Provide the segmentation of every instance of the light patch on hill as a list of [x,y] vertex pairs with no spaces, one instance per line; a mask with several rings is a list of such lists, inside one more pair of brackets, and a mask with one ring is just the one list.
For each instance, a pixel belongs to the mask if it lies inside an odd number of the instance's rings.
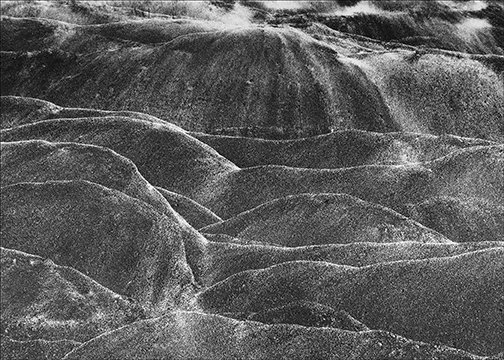
[[225,24],[231,26],[251,26],[252,22],[251,20],[253,15],[252,11],[248,8],[239,4],[235,4],[233,10],[223,14],[219,20]]
[[314,11],[321,15],[336,16],[349,16],[361,13],[362,14],[380,14],[385,12],[369,1],[361,1],[353,5],[351,4],[341,4],[337,1],[260,1],[259,3],[267,9],[273,11],[280,11],[284,10],[289,11],[301,11],[303,10]]
[[478,0],[471,0],[467,1],[448,1],[444,2],[445,5],[455,10],[472,11],[480,11],[485,9],[488,7],[488,3],[486,1]]
[[[222,22],[222,23],[233,26],[243,26],[250,25],[253,14],[251,10],[246,7],[236,3],[231,10],[227,10],[217,7],[208,1],[156,1],[134,0],[122,0],[120,1],[102,1],[102,3],[112,6],[119,7],[129,7],[133,9],[138,9],[146,12],[148,17],[154,17],[158,14],[167,15],[177,17],[185,17]],[[90,3],[94,3],[94,1],[87,1]]]
[[308,1],[262,1],[261,4],[265,6],[267,8],[273,10],[299,10],[310,6],[310,2]]
[[376,7],[373,3],[366,1],[362,1],[357,4],[353,6],[347,7],[339,7],[332,9],[328,9],[327,13],[321,13],[325,15],[342,16],[352,16],[358,14],[382,14],[386,12]]
[[468,41],[475,40],[480,32],[488,30],[492,28],[492,26],[487,19],[468,18],[456,24],[456,28],[459,34],[464,40]]

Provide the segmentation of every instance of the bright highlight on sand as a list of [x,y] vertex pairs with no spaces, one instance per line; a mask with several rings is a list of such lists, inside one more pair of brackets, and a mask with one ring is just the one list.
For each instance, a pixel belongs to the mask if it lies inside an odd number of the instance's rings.
[[269,9],[274,10],[297,10],[309,7],[310,3],[311,2],[305,1],[263,1],[262,4]]
[[488,20],[484,19],[472,18],[468,18],[457,24],[456,27],[460,35],[468,42],[472,37],[476,36],[478,32],[493,28],[492,27]]
[[333,10],[328,11],[328,15],[350,16],[357,14],[381,14],[386,11],[381,10],[375,6],[370,2],[362,1],[357,4],[353,6],[347,7],[338,7]]
[[447,3],[445,4],[454,9],[469,11],[479,11],[484,9],[488,7],[488,3],[486,1],[480,0],[472,0],[470,1],[453,1],[445,2]]

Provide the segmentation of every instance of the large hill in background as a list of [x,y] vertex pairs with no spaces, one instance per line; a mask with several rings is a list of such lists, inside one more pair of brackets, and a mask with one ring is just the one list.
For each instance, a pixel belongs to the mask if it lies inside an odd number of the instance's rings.
[[411,1],[389,0],[279,1],[229,0],[195,1],[147,1],[27,0],[1,2],[0,9],[1,289],[0,331],[2,358],[89,359],[393,359],[498,360],[504,356],[504,5],[498,1]]
[[[409,131],[433,134],[449,134],[490,139],[502,139],[504,130],[498,120],[504,116],[504,90],[501,72],[502,64],[498,15],[499,5],[492,4],[480,11],[462,11],[439,5],[417,6],[409,10],[364,2],[371,8],[355,9],[354,15],[338,14],[337,8],[316,12],[312,9],[283,11],[258,24],[251,22],[253,10],[248,10],[250,17],[244,26],[235,27],[228,23],[189,19],[168,19],[161,17],[94,24],[75,24],[51,19],[6,17],[2,21],[2,95],[16,95],[42,98],[64,106],[147,112],[190,130],[210,133],[272,138],[294,138],[326,133],[342,129],[357,129],[376,132]],[[419,32],[418,38],[428,37],[422,32],[443,29],[458,40],[444,39],[455,46],[451,51],[442,51],[427,44],[417,48],[406,46],[399,33],[406,32],[405,27]],[[481,36],[491,44],[476,51],[468,51],[464,46],[482,42]],[[360,22],[377,29],[360,34],[352,28],[364,29]],[[380,31],[392,35],[395,30],[399,35],[384,39]],[[356,22],[348,29],[334,24]],[[483,29],[473,28],[479,22],[489,22]],[[422,24],[438,19],[440,24]],[[444,35],[436,33],[442,42]]]

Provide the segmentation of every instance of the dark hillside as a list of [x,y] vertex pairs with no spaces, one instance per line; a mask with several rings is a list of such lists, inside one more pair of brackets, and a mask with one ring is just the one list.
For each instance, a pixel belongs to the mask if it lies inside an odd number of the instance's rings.
[[0,343],[2,359],[255,360],[504,360],[504,4],[499,0],[200,0],[17,0],[0,2],[0,234],[1,296]]
[[[4,339],[5,334],[13,340],[26,341],[41,339],[52,341],[67,340],[67,343],[25,343],[25,348],[46,352],[53,344],[55,350],[63,346],[69,351],[76,346],[75,341],[83,342],[101,334],[145,317],[140,306],[100,285],[90,278],[70,267],[58,266],[49,259],[1,247],[1,295],[2,345],[12,349],[17,343]],[[9,352],[2,352],[2,356],[10,356]]]
[[180,296],[193,283],[193,275],[186,261],[183,238],[180,227],[143,202],[130,197],[120,192],[86,181],[52,182],[41,183],[23,183],[2,187],[1,216],[1,246],[50,258],[60,264],[73,267],[114,291],[137,299],[150,311],[156,312],[171,307],[180,300]]
[[107,148],[75,143],[52,143],[36,140],[0,143],[2,176],[0,181],[1,187],[22,182],[43,182],[53,180],[87,180],[124,193],[130,196],[141,200],[152,206],[161,213],[173,218],[177,217],[167,200],[143,178],[132,162]]
[[353,243],[349,244],[305,246],[299,247],[286,247],[250,244],[245,239],[235,239],[235,243],[228,241],[217,242],[223,235],[215,235],[205,234],[207,238],[216,242],[210,242],[207,247],[206,269],[203,276],[205,284],[212,285],[242,271],[257,269],[264,269],[277,264],[293,261],[322,261],[335,264],[361,267],[374,264],[405,260],[412,260],[453,256],[489,248],[504,247],[503,241],[465,243],[461,244],[453,243],[430,243],[410,242],[388,243]]
[[170,124],[159,124],[142,121],[132,118],[110,116],[110,117],[51,120],[45,121],[1,131],[2,141],[13,141],[35,139],[57,142],[77,142],[106,147],[133,161],[142,175],[153,185],[162,187],[168,190],[187,195],[205,184],[214,177],[222,173],[238,169],[236,166],[203,143],[188,135],[181,129]]
[[164,121],[148,114],[128,111],[110,111],[81,108],[65,108],[43,100],[31,98],[12,96],[0,96],[0,105],[2,109],[1,114],[1,128],[3,129],[45,120],[67,118],[86,118],[114,116],[121,117],[127,117],[152,122],[165,123]]
[[262,270],[253,270],[239,273],[215,285],[199,295],[199,304],[210,312],[256,312],[300,300],[320,302],[337,310],[344,310],[371,328],[391,331],[403,336],[422,341],[437,342],[476,353],[490,355],[503,350],[502,338],[504,331],[502,308],[504,282],[502,278],[504,249],[500,248],[480,251],[452,257],[389,263],[360,268],[317,262],[300,261],[282,264]]
[[336,194],[303,194],[274,200],[222,222],[208,226],[199,231],[205,233],[224,234],[250,241],[273,245],[292,247],[313,245],[354,243],[363,242],[377,242],[382,243],[406,241],[445,243],[450,241],[439,234],[389,209],[375,204],[371,204],[351,196]]
[[201,133],[190,133],[195,137],[209,145],[222,155],[240,167],[251,167],[265,165],[282,165],[291,167],[310,168],[341,168],[365,165],[388,164],[403,164],[428,161],[441,157],[455,150],[478,145],[491,145],[493,142],[471,138],[463,138],[451,135],[438,136],[410,133],[377,133],[354,130],[346,130],[318,136],[300,139],[279,141],[227,136],[208,135]]

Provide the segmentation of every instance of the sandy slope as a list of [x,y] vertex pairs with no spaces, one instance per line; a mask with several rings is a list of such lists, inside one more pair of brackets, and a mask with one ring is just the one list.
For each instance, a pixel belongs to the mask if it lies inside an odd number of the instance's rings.
[[[1,143],[2,186],[24,182],[42,182],[52,180],[87,180],[121,192],[129,196],[143,201],[161,214],[165,215],[169,220],[180,232],[177,236],[183,239],[187,258],[197,280],[199,275],[198,271],[202,248],[206,240],[175,211],[165,197],[166,190],[158,190],[148,183],[138,171],[137,167],[128,159],[107,148],[77,143],[53,143],[42,141],[31,140],[27,141]],[[189,222],[194,221],[197,226],[221,220],[210,213],[205,213],[201,206],[177,194],[171,193],[170,201],[174,200],[178,210],[182,208],[184,215],[188,217]],[[205,214],[207,220],[199,220],[199,214]],[[193,209],[200,210],[196,215],[192,213]],[[185,206],[180,206],[181,200]]]
[[[265,359],[483,359],[475,355],[504,354],[504,280],[504,96],[501,4],[435,2],[368,2],[338,1],[350,7],[329,14],[257,11],[254,18],[270,23],[239,26],[194,19],[171,19],[135,9],[100,7],[96,2],[26,4],[29,11],[68,17],[71,23],[47,19],[2,17],[0,24],[1,126],[1,350],[9,358],[76,358]],[[313,7],[335,6],[316,1]],[[251,10],[236,4],[245,15]],[[25,5],[11,4],[14,12]]]
[[222,221],[222,219],[213,213],[213,212],[187,197],[177,193],[169,191],[163,188],[157,187],[157,191],[169,202],[173,209],[183,217],[190,225],[196,229],[199,229],[212,224]]
[[237,274],[213,286],[199,295],[199,304],[208,311],[219,313],[230,312],[255,312],[299,300],[315,301],[338,310],[345,310],[371,328],[388,330],[413,339],[431,342],[439,341],[444,344],[476,353],[491,355],[503,350],[502,337],[504,333],[502,314],[504,283],[502,278],[504,249],[499,248],[479,251],[451,257],[380,264],[361,268],[318,262],[301,261],[281,264],[262,270],[253,270]]
[[111,111],[81,108],[65,108],[44,100],[26,97],[12,96],[0,96],[0,105],[2,109],[0,116],[2,129],[50,119],[97,117],[104,117],[109,116],[128,117],[141,120],[162,123],[166,122],[153,116],[143,113],[128,111]]
[[[22,94],[27,97],[46,93],[45,99],[67,106],[80,107],[84,106],[120,110],[125,106],[163,117],[192,130],[217,130],[222,128],[259,126],[283,133],[325,133],[332,127],[347,126],[368,130],[385,131],[397,129],[390,117],[376,88],[355,65],[341,62],[331,48],[296,30],[271,28],[247,28],[205,32],[179,31],[180,25],[173,27],[170,21],[165,21],[166,31],[173,29],[172,35],[159,45],[125,42],[124,36],[144,32],[143,38],[157,37],[150,29],[151,21],[133,22],[119,30],[116,24],[92,28],[99,33],[100,40],[93,40],[88,31],[78,32],[58,46],[62,53],[40,54],[20,62],[15,57],[14,48],[5,47],[2,60],[2,76],[7,79],[10,74],[19,74],[2,85],[2,95]],[[33,60],[33,66],[40,70],[39,78],[19,82],[22,68]],[[46,61],[59,63],[58,74],[48,72],[38,65]],[[107,39],[105,47],[114,51],[87,47],[103,42],[102,37]],[[118,78],[117,73],[126,69],[130,76]],[[54,86],[48,85],[55,76],[61,80]],[[80,53],[91,55],[84,57],[72,57]],[[112,39],[117,39],[115,44],[110,44]],[[101,87],[95,87],[99,80]],[[15,28],[8,30],[17,33]]]
[[[24,341],[42,339],[54,341],[67,339],[74,341],[84,342],[102,333],[109,331],[145,317],[141,308],[136,304],[102,286],[89,277],[70,267],[56,265],[49,259],[1,247],[2,285],[1,289],[2,299],[1,319],[2,323],[2,333],[13,339]],[[6,345],[17,345],[6,341]]]
[[[463,148],[431,161],[393,165],[371,165],[334,169],[307,169],[272,165],[241,169],[198,140],[170,125],[155,124],[129,118],[105,117],[45,121],[0,131],[2,141],[14,141],[30,139],[41,139],[53,141],[75,141],[108,147],[133,161],[143,176],[152,184],[189,197],[224,219],[228,218],[272,200],[290,195],[306,193],[344,193],[391,208],[407,216],[410,212],[408,204],[416,204],[442,197],[451,197],[462,201],[463,212],[484,202],[488,211],[479,212],[478,216],[488,224],[487,234],[481,239],[479,231],[471,231],[462,241],[494,241],[501,231],[499,222],[500,206],[504,202],[502,145],[474,146]],[[442,216],[457,216],[451,210]],[[453,234],[452,230],[445,234]]]
[[485,201],[479,201],[475,199],[461,199],[454,197],[435,197],[420,203],[407,205],[406,215],[432,229],[438,231],[454,241],[461,242],[473,241],[474,239],[485,240],[504,239],[504,206]]
[[200,133],[190,133],[195,137],[209,145],[238,166],[243,167],[251,167],[265,165],[282,165],[291,167],[310,168],[338,168],[378,164],[402,164],[429,161],[443,156],[456,150],[479,145],[492,145],[492,142],[473,138],[465,138],[449,135],[438,136],[410,133],[377,133],[354,130],[346,130],[318,136],[292,140],[267,140],[251,138],[211,135]]
[[451,196],[469,201],[472,197],[499,205],[504,202],[503,173],[503,159],[502,146],[490,146],[488,147],[476,147],[457,151],[450,155],[431,162],[396,165],[374,165],[337,169],[314,169],[292,168],[280,166],[261,166],[224,173],[199,193],[195,194],[193,198],[225,219],[274,199],[300,193],[344,193],[403,212],[404,204],[421,202],[433,197],[444,196]]
[[3,246],[50,258],[60,264],[73,267],[114,291],[137,299],[154,312],[171,306],[180,300],[181,293],[193,282],[193,275],[186,261],[182,230],[177,224],[142,201],[130,197],[120,192],[89,182],[80,180],[67,182],[21,183],[2,188],[1,216],[2,224],[1,242]]
[[[502,75],[484,62],[465,56],[401,50],[356,52],[343,56],[330,44],[290,27],[252,26],[237,28],[220,28],[211,23],[159,19],[100,25],[75,26],[47,20],[3,18],[5,38],[23,37],[28,26],[59,29],[40,32],[34,40],[41,51],[28,53],[7,42],[3,49],[1,72],[3,80],[1,94],[40,97],[63,106],[142,111],[168,120],[189,130],[265,137],[288,138],[327,133],[334,129],[353,128],[370,131],[384,132],[401,130],[439,134],[450,133],[454,135],[502,140],[504,131],[500,119],[504,118]],[[336,41],[349,41],[335,33]]]
[[171,217],[175,217],[174,211],[164,197],[141,176],[136,167],[131,161],[106,148],[83,144],[71,143],[53,143],[35,140],[16,142],[6,142],[0,144],[2,173],[1,186],[5,186],[23,182],[42,182],[50,180],[87,180],[124,193],[129,196],[143,201],[152,206],[158,211]]
[[285,262],[305,260],[306,261],[322,261],[335,264],[359,267],[382,263],[405,260],[412,260],[442,257],[448,257],[496,247],[504,247],[504,242],[500,241],[464,243],[429,243],[411,242],[389,243],[353,243],[349,244],[290,247],[271,246],[258,244],[251,244],[242,239],[230,239],[226,236],[205,234],[206,238],[213,241],[206,246],[205,269],[202,276],[205,285],[212,285],[242,271],[256,269],[262,269]]
[[368,203],[352,196],[336,194],[301,194],[271,201],[220,223],[214,224],[201,229],[202,233],[225,234],[242,239],[269,244],[291,247],[312,245],[333,244],[342,244],[356,242],[377,242],[381,243],[407,241],[430,242],[445,243],[450,241],[439,234],[391,210],[375,204]]
[[71,352],[63,359],[94,359],[98,357],[110,359],[147,359],[168,357],[172,359],[329,359],[339,360],[348,359],[374,360],[379,358],[396,359],[431,359],[438,356],[444,359],[479,359],[466,353],[441,346],[434,346],[411,341],[383,331],[355,332],[329,328],[310,328],[292,325],[265,325],[255,322],[242,322],[219,316],[187,312],[176,312],[156,319],[141,321],[129,326],[96,338]]
[[153,185],[162,187],[185,195],[205,184],[208,180],[222,172],[237,169],[236,166],[206,145],[188,135],[182,129],[170,124],[158,124],[125,117],[106,117],[51,120],[31,124],[2,131],[2,141],[34,139],[41,139],[58,142],[75,142],[84,143],[107,147],[133,161],[143,176]]

